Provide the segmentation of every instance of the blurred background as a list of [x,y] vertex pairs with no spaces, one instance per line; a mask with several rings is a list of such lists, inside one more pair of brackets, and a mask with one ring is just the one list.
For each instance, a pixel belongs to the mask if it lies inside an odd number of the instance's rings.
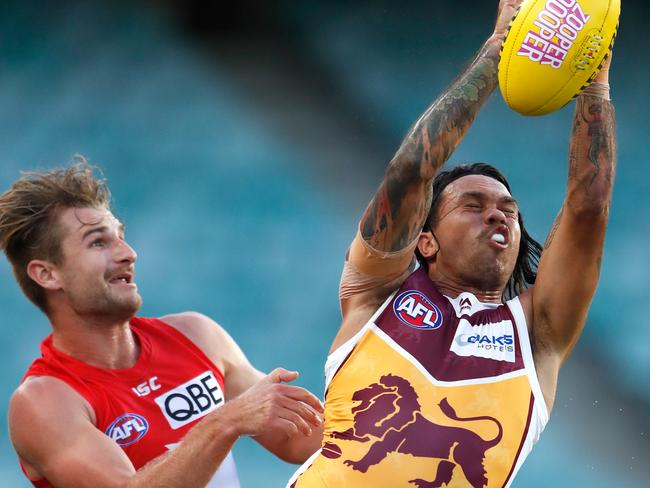
[[[144,301],[142,315],[155,316],[188,309],[205,312],[227,328],[257,367],[267,371],[279,365],[301,371],[300,384],[322,394],[324,360],[340,321],[336,290],[343,258],[360,216],[408,127],[474,55],[491,30],[498,1],[237,1],[5,1],[0,4],[0,192],[4,192],[23,170],[65,165],[76,152],[102,167],[113,193],[115,211],[127,225],[127,238],[139,254],[137,279]],[[650,483],[650,322],[645,310],[649,301],[650,177],[647,166],[648,65],[639,56],[650,51],[643,1],[625,0],[611,74],[612,94],[618,114],[619,166],[601,280],[582,339],[562,371],[556,404],[548,428],[512,486],[516,487],[647,487]],[[507,174],[534,237],[543,242],[564,196],[572,106],[542,118],[526,118],[509,111],[498,93],[493,96],[449,164],[481,160],[495,164]],[[0,260],[1,353],[5,365],[0,377],[0,415],[5,419],[8,400],[50,329],[46,319],[20,293],[5,259]],[[235,453],[243,488],[282,487],[295,468],[276,459],[246,438],[236,444]],[[30,487],[21,474],[3,421],[0,426],[0,487]]]

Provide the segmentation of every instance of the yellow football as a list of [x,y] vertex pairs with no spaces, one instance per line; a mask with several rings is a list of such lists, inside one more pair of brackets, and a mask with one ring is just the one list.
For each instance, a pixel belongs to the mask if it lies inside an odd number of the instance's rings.
[[565,105],[591,83],[611,51],[615,39],[620,11],[620,0],[524,0],[513,17],[502,46],[498,72],[500,89],[507,106],[524,115],[543,115],[557,110]]

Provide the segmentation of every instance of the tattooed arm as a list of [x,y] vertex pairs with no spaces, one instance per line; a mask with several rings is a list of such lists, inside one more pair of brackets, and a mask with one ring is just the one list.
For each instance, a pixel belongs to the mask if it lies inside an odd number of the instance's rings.
[[332,351],[355,335],[386,297],[402,282],[412,261],[415,242],[421,231],[431,204],[431,183],[437,172],[462,140],[483,104],[494,90],[498,81],[497,71],[500,47],[511,19],[522,0],[500,0],[494,32],[483,46],[476,57],[451,85],[424,113],[414,124],[387,168],[384,179],[361,219],[359,231],[350,248],[344,268],[339,292],[343,321],[340,329],[332,345]]
[[[612,191],[616,162],[615,117],[612,103],[602,98],[581,94],[577,99],[570,145],[568,187],[563,206],[547,239],[540,263],[536,283],[528,297],[521,299],[525,306],[525,300],[531,299],[529,313],[532,318],[532,343],[541,380],[553,382],[542,390],[553,392],[557,371],[577,341],[585,322],[589,306],[597,285]],[[608,66],[598,76],[595,82],[608,83]]]
[[[501,0],[494,33],[487,41],[471,64],[427,110],[414,125],[407,135],[388,167],[384,179],[361,220],[360,229],[362,238],[374,250],[386,252],[397,252],[413,242],[420,233],[430,207],[431,181],[461,141],[482,106],[497,85],[497,69],[500,46],[510,19],[521,0]],[[385,274],[394,274],[396,270],[389,266]],[[405,269],[411,259],[407,258],[401,265]]]

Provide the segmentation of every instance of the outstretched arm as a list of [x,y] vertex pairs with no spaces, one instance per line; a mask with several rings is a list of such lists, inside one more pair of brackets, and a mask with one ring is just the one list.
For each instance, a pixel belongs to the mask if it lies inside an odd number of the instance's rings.
[[298,373],[279,368],[267,376],[254,368],[233,338],[219,325],[207,316],[192,312],[165,316],[161,319],[178,329],[200,348],[223,372],[225,380],[225,393],[227,401],[223,408],[232,404],[238,404],[237,410],[243,419],[255,417],[262,406],[259,385],[263,385],[264,390],[270,388],[269,397],[269,406],[275,409],[269,412],[279,418],[274,420],[285,429],[272,428],[268,420],[266,428],[260,428],[250,435],[268,450],[285,461],[293,463],[302,463],[321,446],[323,426],[322,421],[323,408],[318,398],[303,388],[280,384],[293,381],[298,378]]
[[[521,0],[502,0],[499,5],[499,11],[494,33],[483,46],[476,57],[467,68],[415,123],[389,165],[383,181],[360,221],[361,237],[376,251],[395,252],[403,249],[415,240],[421,231],[430,207],[430,188],[432,180],[463,138],[483,104],[496,87],[498,81],[497,70],[500,47],[509,22]],[[399,269],[387,269],[386,274],[394,274]],[[411,259],[406,259],[401,265],[405,269]]]
[[94,415],[91,408],[83,398],[62,381],[47,376],[30,379],[19,388],[12,398],[9,411],[9,423],[11,439],[30,479],[47,478],[53,486],[71,488],[111,488],[196,487],[205,486],[239,437],[243,435],[272,435],[281,439],[288,439],[303,435],[313,418],[312,407],[321,409],[318,400],[303,389],[280,383],[294,379],[296,374],[278,368],[242,394],[206,416],[191,429],[176,449],[160,456],[137,471],[121,447],[94,426]]
[[536,283],[532,290],[532,339],[537,362],[542,366],[540,376],[550,373],[551,380],[556,376],[557,370],[573,348],[583,328],[587,314],[598,280],[611,198],[616,162],[615,113],[612,103],[597,92],[596,87],[605,87],[608,82],[608,64],[596,78],[594,86],[577,98],[569,154],[569,172],[567,193],[561,210],[547,239],[540,263]]

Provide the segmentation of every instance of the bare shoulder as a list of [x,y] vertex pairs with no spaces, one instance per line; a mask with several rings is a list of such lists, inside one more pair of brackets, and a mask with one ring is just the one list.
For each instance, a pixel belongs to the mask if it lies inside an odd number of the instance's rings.
[[36,420],[43,418],[48,420],[59,415],[60,412],[71,412],[75,414],[85,415],[91,422],[95,422],[94,413],[88,402],[77,392],[63,381],[49,376],[36,376],[29,378],[16,389],[11,398],[9,406],[9,418],[10,426],[17,425],[25,418]]
[[12,397],[9,408],[9,425],[11,440],[29,479],[47,478],[52,486],[82,486],[81,480],[86,480],[83,486],[122,487],[135,470],[125,453],[116,443],[96,427],[94,413],[87,401],[72,388],[62,381],[52,377],[42,376],[28,379],[16,391]]
[[218,323],[209,317],[198,312],[190,311],[172,314],[160,317],[161,320],[173,327],[185,336],[207,355],[210,359],[220,370],[224,371],[224,360],[232,354],[232,349],[235,344],[233,339],[230,336]]
[[51,446],[56,446],[57,442],[66,426],[73,422],[82,422],[94,427],[95,419],[94,412],[86,400],[72,388],[62,381],[53,377],[46,376],[30,377],[16,389],[9,402],[8,421],[11,440],[29,475],[30,473],[32,459],[38,459]]
[[224,328],[207,316],[196,312],[184,312],[177,314],[172,314],[159,318],[179,330],[204,352],[208,357],[220,370],[225,378],[227,398],[233,398],[247,389],[264,375],[252,366],[237,344]]
[[210,340],[216,337],[228,335],[224,329],[215,321],[206,315],[193,311],[186,311],[178,313],[171,314],[160,317],[161,320],[170,325],[182,333],[199,346],[206,340]]

